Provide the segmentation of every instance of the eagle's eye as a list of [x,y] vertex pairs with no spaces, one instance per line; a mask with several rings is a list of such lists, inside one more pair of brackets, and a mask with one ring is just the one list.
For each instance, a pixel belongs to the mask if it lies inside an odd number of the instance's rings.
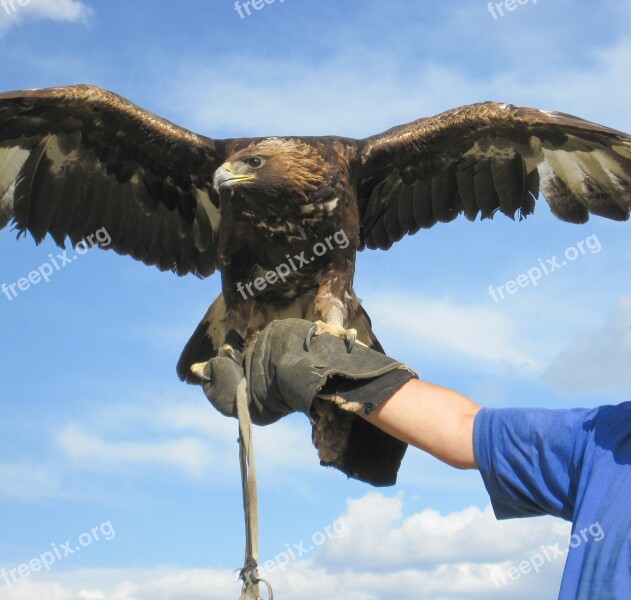
[[261,167],[263,163],[262,159],[259,157],[252,157],[246,161],[246,163],[250,168],[257,169]]

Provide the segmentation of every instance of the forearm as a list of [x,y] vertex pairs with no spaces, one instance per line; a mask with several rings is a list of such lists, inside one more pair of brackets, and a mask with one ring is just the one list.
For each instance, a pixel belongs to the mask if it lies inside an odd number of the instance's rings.
[[473,446],[473,424],[480,407],[464,396],[452,390],[415,379],[410,381],[391,397],[365,418],[373,424],[394,437],[423,450],[449,465],[462,469],[477,469]]

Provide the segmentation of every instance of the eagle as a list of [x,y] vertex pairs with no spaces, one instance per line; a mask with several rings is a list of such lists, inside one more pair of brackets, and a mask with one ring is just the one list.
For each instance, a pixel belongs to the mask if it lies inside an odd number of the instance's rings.
[[214,139],[186,130],[139,107],[120,96],[94,86],[79,85],[0,94],[0,229],[12,222],[19,236],[28,232],[38,244],[48,235],[62,248],[68,241],[75,247],[97,230],[107,230],[109,249],[165,271],[205,278],[217,271],[221,274],[222,293],[212,304],[183,351],[176,369],[181,380],[200,383],[193,366],[220,354],[235,356],[270,321],[295,316],[315,323],[307,338],[327,332],[345,338],[350,352],[355,341],[383,351],[353,287],[356,252],[366,249],[388,249],[403,237],[464,216],[471,221],[491,218],[498,212],[520,221],[531,215],[541,194],[559,220],[580,224],[595,215],[619,221],[628,221],[631,209],[631,135],[562,113],[491,102],[468,105],[412,122],[364,139],[332,136]]

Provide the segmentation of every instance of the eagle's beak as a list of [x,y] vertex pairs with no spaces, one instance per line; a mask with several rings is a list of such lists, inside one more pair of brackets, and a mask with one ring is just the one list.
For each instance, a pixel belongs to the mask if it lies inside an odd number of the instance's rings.
[[254,175],[240,175],[232,173],[232,165],[228,162],[217,169],[213,178],[214,189],[219,193],[222,187],[230,187],[240,182],[253,179]]

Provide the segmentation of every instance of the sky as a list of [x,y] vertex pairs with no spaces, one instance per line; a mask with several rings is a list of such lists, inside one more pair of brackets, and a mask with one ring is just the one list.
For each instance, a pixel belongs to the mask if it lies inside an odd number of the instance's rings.
[[[0,569],[14,570],[42,557],[49,565],[8,584],[0,579],[0,600],[222,600],[240,595],[237,574],[243,559],[243,527],[235,423],[214,411],[198,388],[181,384],[174,372],[179,353],[220,288],[218,279],[177,278],[108,252],[92,251],[11,301],[0,295]],[[232,0],[29,0],[0,6],[0,90],[87,83],[110,89],[179,124],[209,136],[328,134],[364,137],[408,121],[471,102],[494,100],[567,112],[625,131],[631,131],[631,1],[531,0],[502,11],[482,0],[425,1],[275,0],[241,17]],[[412,366],[427,380],[457,389],[485,406],[566,408],[623,402],[631,389],[631,295],[629,225],[594,218],[582,227],[556,221],[541,198],[534,216],[519,224],[502,217],[474,224],[462,219],[402,240],[388,252],[368,251],[359,255],[355,287],[387,352]],[[415,450],[408,450],[396,487],[377,490],[319,466],[306,417],[295,415],[255,433],[261,501],[261,559],[272,563],[269,575],[278,598],[377,600],[556,599],[564,559],[546,560],[540,571],[506,579],[507,570],[557,544],[567,547],[569,524],[550,518],[496,522],[479,474],[454,470]],[[39,246],[7,229],[0,231],[0,282],[13,283],[59,252],[49,239]],[[555,258],[565,266],[496,302],[489,292]]]

